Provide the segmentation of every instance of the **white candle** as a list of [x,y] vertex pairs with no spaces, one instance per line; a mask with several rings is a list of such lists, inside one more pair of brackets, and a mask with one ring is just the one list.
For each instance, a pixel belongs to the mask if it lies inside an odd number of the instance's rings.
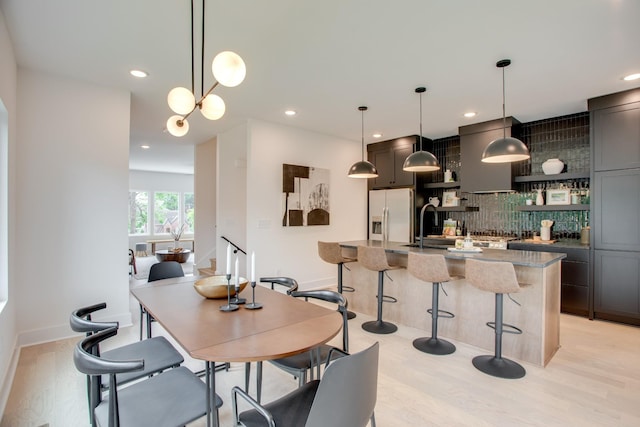
[[256,252],[252,251],[251,262],[251,282],[255,282],[255,253]]
[[236,288],[239,284],[239,260],[237,256],[236,255],[235,264],[235,282]]
[[231,274],[231,245],[229,242],[227,248],[227,253],[226,274],[229,275]]

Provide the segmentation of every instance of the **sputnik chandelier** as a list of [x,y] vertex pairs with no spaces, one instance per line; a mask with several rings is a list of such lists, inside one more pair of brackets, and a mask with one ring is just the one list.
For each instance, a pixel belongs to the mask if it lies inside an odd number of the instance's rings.
[[220,84],[227,87],[237,87],[244,80],[246,73],[245,63],[239,55],[230,51],[223,51],[216,55],[212,63],[212,71],[216,81],[207,92],[204,92],[204,52],[205,30],[205,0],[202,0],[202,24],[201,47],[201,93],[200,100],[196,102],[194,83],[194,0],[191,0],[191,78],[192,82],[191,90],[184,87],[173,88],[169,93],[167,99],[170,109],[177,114],[171,116],[166,123],[167,130],[173,135],[179,137],[186,135],[189,130],[189,124],[187,118],[198,108],[204,117],[210,120],[218,120],[224,115],[226,107],[223,100],[220,96],[210,93]]

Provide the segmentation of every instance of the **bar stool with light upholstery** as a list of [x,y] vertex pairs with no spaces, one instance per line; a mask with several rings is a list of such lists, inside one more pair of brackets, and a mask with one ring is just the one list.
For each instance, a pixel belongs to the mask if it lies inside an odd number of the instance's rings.
[[525,369],[518,363],[502,357],[502,333],[522,334],[522,330],[512,325],[503,323],[503,294],[519,292],[520,288],[513,264],[506,262],[495,262],[466,259],[466,279],[478,289],[495,293],[495,321],[485,323],[495,330],[495,355],[488,355],[476,356],[472,362],[477,369],[485,373],[496,377],[512,379],[523,378],[526,373]]
[[[388,270],[403,268],[400,266],[388,264],[385,248],[379,247],[357,246],[357,253],[358,262],[366,269],[378,272],[377,312],[377,320],[363,323],[362,328],[369,332],[379,334],[389,334],[398,330],[396,325],[382,320],[382,306],[383,302],[397,303],[397,299],[383,294],[383,286],[384,276]],[[388,276],[391,281],[392,279]]]
[[[343,264],[357,261],[357,259],[345,257],[342,254],[342,249],[338,242],[328,242],[318,241],[318,253],[321,259],[326,262],[332,264],[336,264],[338,267],[338,293],[343,294],[343,292],[355,292],[354,288],[349,286],[343,286]],[[347,311],[348,320],[356,317],[355,313],[351,311]]]
[[407,265],[407,271],[413,276],[423,281],[432,283],[432,307],[426,311],[431,314],[432,320],[432,333],[431,337],[424,337],[418,338],[413,341],[413,346],[417,349],[423,352],[436,355],[447,355],[453,353],[456,349],[455,345],[447,341],[437,337],[438,321],[438,317],[451,318],[455,317],[453,313],[439,309],[439,290],[442,284],[453,280],[449,274],[444,256],[439,254],[421,254],[409,251]]

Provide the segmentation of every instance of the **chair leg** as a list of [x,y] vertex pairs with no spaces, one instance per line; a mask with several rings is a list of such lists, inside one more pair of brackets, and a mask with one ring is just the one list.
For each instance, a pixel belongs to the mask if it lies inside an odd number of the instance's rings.
[[[525,369],[518,363],[502,357],[502,344],[503,326],[503,294],[495,294],[495,353],[493,356],[489,355],[476,356],[472,361],[474,367],[486,374],[501,378],[512,379],[516,379],[524,377],[526,373]],[[509,325],[505,325],[514,329],[519,330]]]
[[262,381],[263,370],[263,362],[258,360],[257,365],[257,384],[256,399],[258,403],[261,403]]
[[456,349],[455,345],[445,340],[437,338],[438,320],[442,313],[445,317],[455,317],[452,313],[440,310],[439,309],[439,293],[440,283],[434,282],[432,285],[432,307],[430,311],[432,319],[432,333],[431,337],[416,338],[413,342],[413,346],[417,349],[428,354],[441,355],[447,355],[453,353]]
[[[338,292],[343,295],[343,263],[338,263]],[[347,310],[347,315],[348,319],[352,319],[356,317],[356,313],[355,313],[351,311]]]
[[250,373],[251,367],[251,362],[246,362],[245,365],[245,391],[248,395],[249,393]]
[[139,340],[142,341],[143,337],[143,320],[144,310],[141,304],[140,305],[140,313],[139,332]]
[[378,285],[377,306],[378,304],[377,313],[377,320],[363,323],[362,326],[363,329],[369,332],[379,334],[389,334],[397,331],[397,326],[393,324],[382,320],[382,307],[384,296],[383,289],[384,271],[378,271]]

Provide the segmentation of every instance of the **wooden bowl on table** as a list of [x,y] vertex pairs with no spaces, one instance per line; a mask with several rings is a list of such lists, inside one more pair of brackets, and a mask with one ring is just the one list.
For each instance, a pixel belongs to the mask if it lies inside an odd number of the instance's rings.
[[[194,281],[194,287],[197,292],[206,298],[215,299],[227,298],[228,293],[227,290],[227,280],[226,275],[216,275]],[[229,294],[233,297],[235,294],[235,277],[231,277]],[[241,291],[247,286],[248,282],[247,278],[239,277],[239,287]]]

